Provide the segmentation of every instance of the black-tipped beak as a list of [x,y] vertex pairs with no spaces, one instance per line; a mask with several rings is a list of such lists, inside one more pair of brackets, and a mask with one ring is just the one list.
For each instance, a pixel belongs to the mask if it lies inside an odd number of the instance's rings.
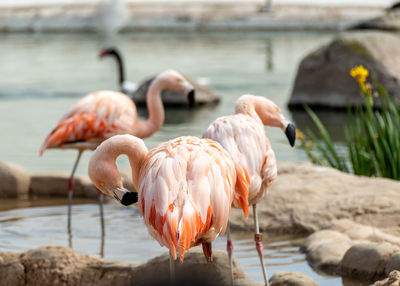
[[188,96],[189,107],[193,108],[195,105],[195,90],[193,89],[191,90],[190,90],[187,96]]
[[286,128],[285,133],[291,146],[293,147],[295,145],[296,135],[296,130],[295,126],[291,123],[289,123]]
[[124,194],[121,200],[121,204],[128,206],[137,202],[138,202],[138,193],[136,192],[128,192]]

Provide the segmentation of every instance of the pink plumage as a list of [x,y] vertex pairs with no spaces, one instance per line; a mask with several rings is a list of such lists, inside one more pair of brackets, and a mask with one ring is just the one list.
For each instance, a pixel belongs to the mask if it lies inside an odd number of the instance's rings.
[[127,194],[123,189],[120,177],[116,169],[115,160],[121,154],[126,154],[131,162],[133,183],[138,191],[139,210],[151,236],[158,241],[160,245],[168,247],[174,260],[178,253],[182,263],[186,251],[193,246],[202,244],[205,255],[211,261],[211,242],[220,234],[225,232],[230,212],[236,180],[235,167],[229,154],[215,141],[188,136],[177,138],[161,144],[149,152],[141,139],[128,135],[118,135],[106,140],[96,149],[89,163],[89,176],[94,183],[101,191],[122,201],[121,190]]

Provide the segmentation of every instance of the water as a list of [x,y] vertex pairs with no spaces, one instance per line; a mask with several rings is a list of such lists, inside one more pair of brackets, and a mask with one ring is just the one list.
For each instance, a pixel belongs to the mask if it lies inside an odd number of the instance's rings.
[[[35,201],[26,201],[19,205],[14,205],[16,200],[7,200],[9,210],[0,211],[0,251],[7,251],[20,252],[37,247],[49,245],[59,245],[68,246],[68,237],[66,232],[67,218],[67,209],[65,205],[59,207],[59,204],[65,203],[65,199],[43,199]],[[105,205],[105,214],[106,234],[104,242],[104,258],[110,260],[120,260],[143,262],[156,256],[166,252],[166,248],[162,248],[149,235],[136,209],[124,207],[113,203],[109,203]],[[270,276],[279,271],[300,271],[312,277],[321,285],[339,285],[341,278],[324,276],[314,272],[305,261],[305,255],[297,251],[305,238],[286,235],[272,237],[265,235],[263,240],[264,244],[264,256],[268,273]],[[72,212],[72,230],[73,234],[72,243],[73,248],[80,253],[100,258],[101,246],[99,216],[99,210],[97,204],[93,204],[88,200],[75,200]],[[243,271],[247,276],[260,281],[263,280],[258,257],[254,246],[253,233],[233,233],[232,237],[234,244],[234,256],[238,259]],[[222,250],[226,250],[226,237],[218,237],[212,247]]]
[[[317,47],[331,39],[333,35],[327,34],[278,33],[271,34],[122,34],[113,38],[113,44],[122,51],[125,62],[127,77],[130,81],[138,82],[167,68],[174,68],[194,78],[204,80],[222,96],[222,103],[215,107],[206,107],[196,111],[182,110],[166,110],[167,121],[161,130],[152,137],[145,140],[149,148],[154,147],[160,142],[183,135],[194,135],[201,136],[209,123],[219,116],[233,113],[235,99],[245,93],[250,93],[267,96],[276,102],[288,118],[293,118],[286,106],[298,64],[302,57]],[[0,160],[13,162],[21,165],[30,172],[61,171],[70,172],[76,153],[72,151],[48,150],[41,159],[38,155],[38,151],[44,139],[68,108],[80,97],[92,91],[102,89],[117,89],[116,65],[112,59],[99,60],[97,56],[99,50],[110,42],[89,34],[4,34],[0,36],[2,44],[0,56],[0,123],[1,138]],[[267,132],[279,160],[290,161],[303,161],[307,158],[300,149],[291,149],[282,131],[267,127]],[[85,173],[90,152],[86,152],[78,168],[78,173]],[[122,164],[127,167],[126,161],[122,160]]]
[[[89,92],[101,89],[117,89],[116,65],[110,58],[100,61],[97,57],[98,51],[111,42],[122,51],[128,80],[138,82],[167,68],[174,68],[196,79],[206,82],[222,96],[222,102],[216,106],[202,108],[196,111],[175,109],[166,111],[166,124],[154,136],[145,140],[149,149],[161,142],[182,135],[200,135],[216,117],[233,113],[235,99],[242,94],[249,93],[267,96],[277,103],[289,119],[294,119],[297,126],[306,127],[308,122],[303,113],[290,113],[286,106],[299,62],[302,57],[331,39],[333,34],[284,33],[207,34],[122,34],[107,40],[88,34],[1,34],[0,71],[0,160],[13,162],[22,166],[31,173],[62,171],[70,172],[77,152],[52,150],[46,151],[41,159],[37,153],[45,137],[71,105],[79,98]],[[59,207],[66,201],[40,199],[36,201],[0,200],[0,251],[22,251],[44,245],[67,245],[65,230],[66,226],[66,206]],[[106,259],[144,261],[165,251],[151,239],[135,211],[112,204],[106,204],[106,236],[104,253]],[[322,285],[341,285],[341,278],[330,278],[316,273],[308,266],[298,248],[303,238],[275,237],[264,238],[265,254],[269,275],[282,270],[299,271],[310,275]],[[73,248],[79,252],[95,256],[99,254],[100,245],[97,206],[89,201],[80,201],[73,209]],[[233,236],[237,257],[247,275],[261,281],[262,275],[258,268],[258,262],[251,233],[240,234],[236,232]],[[302,150],[290,147],[283,133],[279,130],[266,128],[279,161],[306,161],[306,156]],[[78,168],[78,173],[86,174],[90,152],[85,152]],[[218,239],[215,244],[216,248],[225,249],[225,239]],[[119,162],[120,167],[128,167],[127,161],[122,158]],[[329,127],[339,126],[335,122],[327,120]],[[325,118],[332,118],[330,113]]]

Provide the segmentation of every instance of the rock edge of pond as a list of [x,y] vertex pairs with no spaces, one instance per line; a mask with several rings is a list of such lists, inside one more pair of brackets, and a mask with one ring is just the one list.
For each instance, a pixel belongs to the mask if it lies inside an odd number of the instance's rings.
[[[0,274],[2,285],[16,285],[20,286],[27,285],[33,286],[38,285],[42,286],[51,285],[123,285],[169,285],[169,254],[165,253],[144,263],[109,261],[80,254],[69,248],[60,246],[46,246],[22,253],[0,252]],[[212,264],[206,261],[200,249],[192,249],[187,254],[183,263],[175,262],[176,285],[231,285],[228,259],[225,252],[218,250],[214,250]],[[317,285],[315,281],[303,274],[294,272],[284,272],[271,278],[271,286],[286,285],[284,281],[297,281],[294,286],[313,286]],[[233,259],[234,279],[234,285],[241,286],[248,285],[260,286],[264,284],[246,277],[236,259]]]

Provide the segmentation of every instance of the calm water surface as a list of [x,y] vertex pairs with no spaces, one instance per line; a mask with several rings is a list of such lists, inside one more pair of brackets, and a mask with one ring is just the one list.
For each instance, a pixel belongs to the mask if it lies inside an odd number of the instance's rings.
[[[111,42],[122,51],[128,80],[137,82],[168,68],[174,68],[210,86],[222,96],[222,101],[218,106],[202,108],[194,111],[176,109],[166,111],[166,123],[159,132],[145,141],[149,148],[155,147],[160,142],[183,135],[201,135],[211,121],[219,116],[233,113],[235,99],[246,92],[266,96],[278,103],[286,116],[302,127],[308,125],[303,113],[290,113],[286,107],[299,61],[308,53],[331,39],[334,34],[274,33],[263,34],[123,34],[107,40],[101,39],[95,35],[16,34],[1,35],[0,70],[0,160],[20,164],[31,173],[60,171],[69,172],[75,159],[76,151],[47,151],[41,159],[37,153],[45,137],[71,105],[79,98],[89,92],[101,89],[117,89],[116,66],[112,59],[99,60],[97,56],[99,50]],[[66,212],[65,201],[39,199],[34,201],[0,200],[0,251],[21,251],[44,245],[67,245],[66,230]],[[166,251],[150,238],[136,211],[110,203],[105,206],[106,218],[106,234],[104,254],[106,259],[144,261]],[[282,270],[299,271],[310,275],[322,285],[341,285],[341,278],[330,278],[314,272],[304,260],[304,255],[297,252],[303,238],[287,237],[264,237],[265,255],[269,275]],[[80,201],[73,209],[73,248],[82,253],[97,256],[101,245],[99,237],[98,208],[92,201]],[[261,281],[262,277],[251,233],[234,234],[236,254],[246,275]],[[278,159],[282,161],[303,161],[307,158],[301,150],[290,148],[284,135],[280,130],[267,128],[267,133],[271,140]],[[90,152],[86,152],[79,166],[78,173],[86,174]],[[225,239],[221,238],[214,243],[217,248],[225,249]],[[128,167],[127,160],[123,158],[119,160],[120,167]]]

